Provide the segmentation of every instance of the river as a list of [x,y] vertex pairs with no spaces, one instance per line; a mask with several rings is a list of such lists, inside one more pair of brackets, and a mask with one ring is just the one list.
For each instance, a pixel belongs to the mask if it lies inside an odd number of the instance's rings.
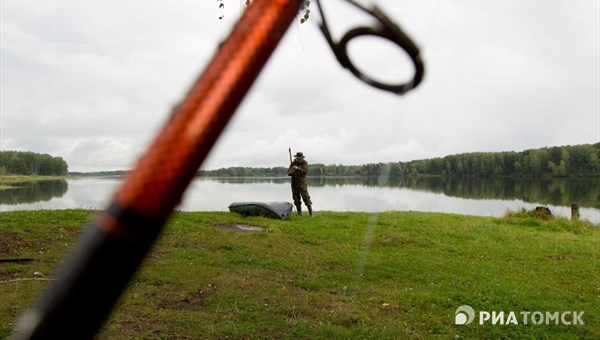
[[[351,211],[378,212],[392,210],[453,213],[482,216],[502,216],[507,210],[532,209],[540,205],[549,207],[553,214],[570,217],[570,207],[573,202],[579,205],[581,218],[600,225],[600,178],[519,180],[513,179],[464,179],[418,178],[395,180],[384,178],[310,178],[309,189],[315,211]],[[85,177],[41,182],[20,183],[18,188],[0,191],[0,211],[44,209],[100,209],[105,207],[112,193],[121,182],[121,178],[106,178]],[[274,201],[291,201],[289,178],[245,178],[211,179],[196,178],[188,189],[179,209],[186,211],[226,211],[231,202],[251,201],[267,202]]]

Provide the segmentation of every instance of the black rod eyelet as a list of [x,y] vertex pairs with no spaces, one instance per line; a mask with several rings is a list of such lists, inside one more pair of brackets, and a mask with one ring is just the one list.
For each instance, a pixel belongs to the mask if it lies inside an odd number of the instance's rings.
[[[321,13],[322,21],[320,28],[331,48],[334,54],[342,66],[346,68],[358,78],[369,85],[373,87],[401,95],[412,89],[416,88],[422,81],[424,74],[424,66],[421,58],[419,49],[413,41],[392,21],[380,10],[376,7],[370,10],[351,0],[346,0],[360,9],[366,12],[378,20],[377,24],[373,27],[365,26],[354,28],[345,33],[338,43],[334,42],[328,28],[324,13],[318,0],[318,7]],[[405,51],[412,61],[414,68],[414,74],[411,80],[405,83],[395,84],[384,83],[373,79],[362,72],[354,65],[348,56],[347,48],[348,44],[351,40],[361,36],[376,36],[390,41],[399,46]]]
[[[366,27],[358,27],[347,32],[336,46],[336,50],[340,57],[342,66],[349,69],[355,76],[371,86],[398,94],[403,94],[419,85],[422,80],[424,68],[418,49],[410,39],[404,35],[399,35],[389,31],[383,27],[378,28]],[[389,84],[377,81],[360,71],[352,62],[348,55],[348,44],[351,40],[363,36],[376,36],[390,41],[401,47],[411,59],[415,69],[414,74],[411,80],[405,83],[397,84]]]

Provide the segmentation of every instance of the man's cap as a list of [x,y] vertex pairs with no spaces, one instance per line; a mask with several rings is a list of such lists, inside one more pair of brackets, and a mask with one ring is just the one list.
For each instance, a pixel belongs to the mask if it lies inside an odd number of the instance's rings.
[[297,152],[294,156],[294,157],[305,158],[302,152]]

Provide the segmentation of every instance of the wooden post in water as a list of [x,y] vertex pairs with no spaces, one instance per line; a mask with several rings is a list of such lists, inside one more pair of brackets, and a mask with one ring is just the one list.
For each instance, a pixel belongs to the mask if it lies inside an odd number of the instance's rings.
[[571,220],[574,221],[578,221],[579,219],[579,208],[578,204],[573,203],[572,205],[571,203]]

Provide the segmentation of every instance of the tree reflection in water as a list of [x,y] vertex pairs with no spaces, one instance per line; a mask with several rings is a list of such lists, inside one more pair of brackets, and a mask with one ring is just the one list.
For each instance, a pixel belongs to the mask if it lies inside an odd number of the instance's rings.
[[68,182],[63,179],[58,180],[50,180],[27,182],[10,183],[13,188],[2,190],[0,192],[0,205],[12,205],[28,203],[33,203],[52,200],[54,198],[60,198],[68,191]]

